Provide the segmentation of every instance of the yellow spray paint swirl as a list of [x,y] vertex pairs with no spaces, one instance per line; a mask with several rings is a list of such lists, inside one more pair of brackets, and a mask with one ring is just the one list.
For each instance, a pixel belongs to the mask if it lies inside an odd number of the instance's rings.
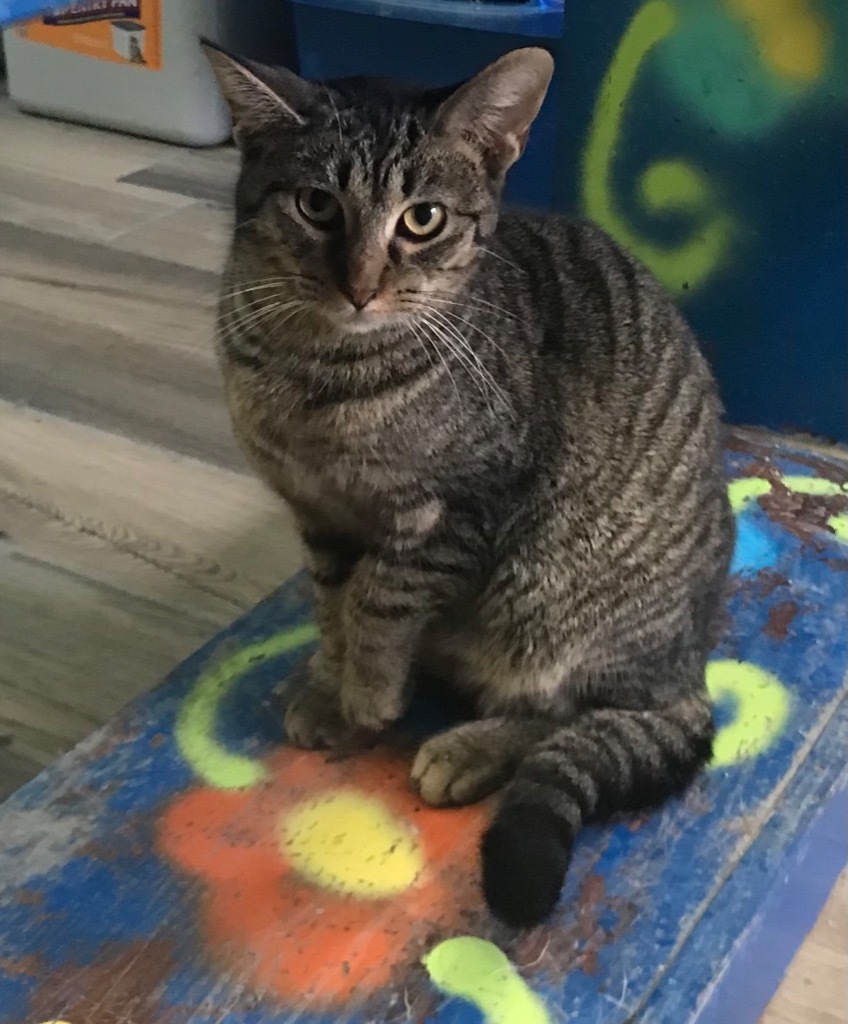
[[588,140],[583,157],[582,181],[583,203],[587,214],[648,266],[670,290],[694,290],[710,276],[719,264],[732,238],[733,224],[729,216],[717,210],[712,189],[708,180],[698,169],[679,159],[657,161],[647,168],[640,180],[640,195],[646,207],[655,214],[686,213],[699,218],[697,226],[687,241],[672,247],[662,246],[639,236],[619,210],[614,197],[612,171],[627,103],[643,64],[651,51],[677,28],[677,12],[671,0],[648,0],[635,15],[621,39],[595,107]]

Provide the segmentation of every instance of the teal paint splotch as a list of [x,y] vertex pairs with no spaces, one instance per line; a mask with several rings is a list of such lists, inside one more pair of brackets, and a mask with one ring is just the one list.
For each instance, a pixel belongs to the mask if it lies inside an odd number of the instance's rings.
[[694,3],[680,3],[680,26],[661,46],[657,55],[658,67],[671,94],[717,133],[735,140],[760,138],[769,134],[803,97],[804,91],[797,86],[781,80],[762,60],[753,36],[742,23],[733,18],[717,0],[702,0]]

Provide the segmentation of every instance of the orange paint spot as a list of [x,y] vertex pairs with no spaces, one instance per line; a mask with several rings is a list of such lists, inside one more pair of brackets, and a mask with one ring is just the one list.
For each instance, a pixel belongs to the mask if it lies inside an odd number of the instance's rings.
[[[160,851],[179,868],[202,881],[201,933],[210,956],[224,969],[237,971],[259,991],[296,1006],[331,1007],[362,999],[384,987],[397,967],[418,963],[436,926],[441,933],[459,927],[467,913],[483,910],[477,874],[477,846],[488,815],[484,806],[438,812],[421,804],[409,788],[407,762],[377,752],[341,762],[287,748],[268,760],[266,780],[255,788],[237,791],[198,789],[181,796],[163,814],[158,840]],[[338,885],[350,872],[349,856],[356,837],[349,835],[337,845],[316,813],[324,806],[330,816],[340,810],[339,793],[356,798],[349,808],[369,811],[361,815],[347,813],[344,829],[371,829],[374,808],[379,808],[387,850],[376,850],[374,834],[362,835],[371,857],[394,857],[399,836],[407,841],[415,869],[389,891]],[[314,871],[315,848],[299,845],[291,856],[281,838],[281,822],[309,807],[313,825],[321,831],[320,872]]]

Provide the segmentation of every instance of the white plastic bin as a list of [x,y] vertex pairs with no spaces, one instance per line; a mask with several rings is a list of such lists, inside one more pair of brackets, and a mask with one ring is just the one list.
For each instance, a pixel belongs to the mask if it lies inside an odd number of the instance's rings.
[[195,146],[214,145],[228,139],[231,119],[197,39],[202,36],[245,56],[277,63],[290,63],[293,46],[288,7],[280,0],[89,0],[18,23],[4,31],[9,89],[13,101],[25,111]]

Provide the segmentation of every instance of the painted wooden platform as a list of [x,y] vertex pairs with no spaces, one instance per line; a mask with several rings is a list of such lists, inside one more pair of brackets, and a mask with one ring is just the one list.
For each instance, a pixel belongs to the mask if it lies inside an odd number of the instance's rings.
[[[559,911],[551,925],[524,936],[509,935],[489,920],[478,895],[476,847],[488,808],[433,812],[419,805],[405,783],[414,736],[440,725],[438,708],[420,704],[388,746],[343,761],[282,746],[280,705],[313,638],[306,582],[298,577],[177,669],[165,684],[0,807],[0,1023],[5,1024],[295,1024],[438,1022],[442,1024],[529,1024],[718,1021],[751,1024],[845,861],[848,622],[848,465],[795,449],[735,440],[727,452],[728,481],[740,526],[727,623],[708,675],[721,725],[714,767],[687,796],[659,813],[586,830]],[[813,872],[820,886],[795,884]]]

